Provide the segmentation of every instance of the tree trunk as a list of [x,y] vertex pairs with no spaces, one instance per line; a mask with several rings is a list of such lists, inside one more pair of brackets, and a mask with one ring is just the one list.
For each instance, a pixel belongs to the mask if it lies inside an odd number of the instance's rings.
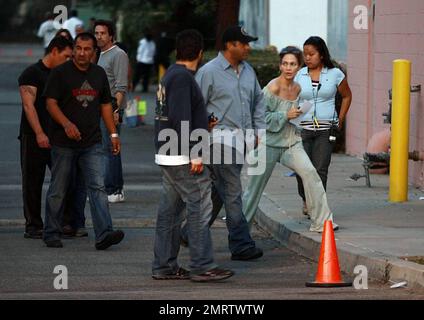
[[231,25],[237,25],[239,21],[239,14],[240,0],[218,0],[217,13],[216,41],[215,46],[217,50],[222,50],[222,44],[221,40],[223,32]]

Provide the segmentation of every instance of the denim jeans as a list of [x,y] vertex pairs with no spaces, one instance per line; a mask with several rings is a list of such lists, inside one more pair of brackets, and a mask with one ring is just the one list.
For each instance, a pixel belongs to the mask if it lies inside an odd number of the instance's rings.
[[[220,196],[213,183],[212,184],[211,192],[212,206],[212,212],[211,217],[209,223],[210,228],[219,214],[223,206],[223,202]],[[186,242],[188,242],[188,225],[186,222],[183,227],[181,229],[181,238]],[[183,211],[185,208],[185,204],[183,203],[179,208],[178,210]]]
[[[312,163],[321,179],[324,188],[326,191],[327,183],[328,169],[330,165],[331,161],[331,157],[333,149],[333,144],[329,140],[329,130],[316,131],[306,130],[302,130],[302,136],[303,146],[305,151],[309,157]],[[298,192],[304,201],[306,200],[305,193],[301,177],[297,174],[296,177],[298,184]]]
[[[112,155],[112,145],[109,133],[105,125],[103,120],[101,120],[100,124],[102,135],[102,143],[104,151],[105,164],[104,171],[105,180],[104,182],[106,191],[108,195],[115,194],[113,193],[122,191],[124,182],[123,181],[123,177],[121,157],[121,152],[117,155]],[[119,134],[120,132],[120,126],[119,123],[116,127]]]
[[[243,164],[236,164],[236,151],[233,147],[232,154],[233,164],[212,164],[211,167],[214,175],[216,179],[213,183],[218,193],[224,204],[226,215],[226,223],[229,234],[228,238],[229,242],[229,248],[232,254],[239,254],[248,249],[255,247],[255,243],[250,235],[248,223],[243,212],[242,201],[242,195],[241,172]],[[212,152],[219,152],[216,148],[212,147]],[[222,154],[220,159],[224,159],[224,155]]]
[[104,187],[103,164],[103,152],[102,145],[99,143],[90,147],[77,149],[59,147],[55,146],[52,147],[52,173],[51,180],[46,199],[46,211],[44,231],[44,240],[59,240],[62,232],[61,223],[65,203],[66,193],[70,184],[74,168],[78,167],[83,175],[89,196],[92,220],[95,234],[96,242],[101,242],[112,230],[112,222],[109,210],[107,195]]
[[[66,205],[67,209],[65,209],[64,225],[70,225],[72,229],[77,230],[81,228],[85,228],[85,208],[87,196],[87,191],[83,175],[81,169],[74,165],[71,183],[69,187],[69,191],[66,200]],[[68,214],[66,210],[70,211]]]
[[[51,170],[51,149],[43,149],[38,146],[35,135],[21,134],[19,138],[21,142],[21,159],[22,181],[24,215],[26,220],[25,232],[31,233],[43,230],[44,226],[41,216],[41,208],[42,188],[45,176],[46,166]],[[82,218],[79,210],[74,204],[79,201],[75,199],[81,195],[74,187],[74,183],[80,184],[75,178],[72,183],[72,187],[67,192],[62,225],[71,224],[74,228],[79,227],[84,227],[85,222],[84,213],[84,208],[82,208]],[[86,199],[86,193],[84,187],[84,202],[84,206]]]
[[158,212],[154,248],[154,260],[152,266],[152,274],[174,274],[179,268],[177,260],[180,246],[180,231],[182,222],[184,218],[183,214],[184,202],[187,211],[186,216],[188,227],[188,235],[190,258],[190,270],[191,274],[199,274],[216,267],[213,261],[213,253],[211,236],[208,222],[209,222],[212,208],[210,182],[209,173],[207,169],[200,175],[190,175],[190,165],[167,167],[161,165],[162,177],[162,193]]

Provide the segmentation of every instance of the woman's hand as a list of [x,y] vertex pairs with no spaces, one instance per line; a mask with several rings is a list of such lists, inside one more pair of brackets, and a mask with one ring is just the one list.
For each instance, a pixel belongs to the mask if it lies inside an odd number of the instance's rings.
[[294,119],[300,116],[302,113],[298,108],[294,107],[293,107],[287,112],[287,116],[288,120]]

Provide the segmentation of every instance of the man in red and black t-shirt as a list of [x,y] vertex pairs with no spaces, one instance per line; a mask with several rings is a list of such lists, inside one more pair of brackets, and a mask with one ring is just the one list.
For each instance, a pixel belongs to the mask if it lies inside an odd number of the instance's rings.
[[71,172],[76,165],[83,174],[88,191],[96,241],[96,249],[103,250],[120,242],[125,235],[121,230],[113,230],[104,184],[103,159],[100,125],[101,116],[110,134],[112,146],[112,152],[117,155],[120,151],[120,141],[113,120],[110,89],[105,71],[100,67],[90,62],[95,52],[96,39],[89,33],[82,33],[77,35],[74,46],[73,59],[52,70],[45,88],[44,95],[47,99],[47,109],[53,119],[50,126],[50,142],[52,146],[52,177],[46,200],[46,218],[43,239],[48,247],[63,247],[60,239],[62,231],[60,223],[63,212],[66,191],[69,185]]
[[24,237],[34,239],[42,239],[43,222],[41,216],[41,205],[42,187],[45,175],[46,167],[50,167],[51,162],[50,153],[50,142],[48,136],[48,124],[50,117],[46,109],[46,100],[42,96],[46,82],[52,68],[54,68],[72,57],[72,43],[68,40],[62,37],[52,39],[46,50],[47,54],[41,60],[25,69],[20,76],[18,80],[20,93],[22,101],[22,111],[19,136],[22,178],[23,205],[24,215],[26,220]]

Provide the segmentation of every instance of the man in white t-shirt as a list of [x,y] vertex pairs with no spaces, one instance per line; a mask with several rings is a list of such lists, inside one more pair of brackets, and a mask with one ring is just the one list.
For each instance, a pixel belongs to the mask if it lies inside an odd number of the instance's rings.
[[84,24],[82,20],[78,18],[78,14],[77,10],[73,9],[70,14],[70,18],[63,23],[63,28],[69,30],[74,40],[77,34],[84,31]]
[[47,54],[47,49],[52,39],[54,38],[57,31],[56,25],[54,22],[54,16],[51,12],[47,12],[45,15],[46,21],[45,21],[41,24],[37,33],[37,37],[43,38],[43,45],[46,52]]
[[143,92],[148,92],[148,88],[151,71],[154,65],[154,59],[156,51],[156,47],[155,43],[152,38],[153,38],[151,34],[146,34],[144,38],[139,41],[139,45],[137,50],[137,54],[136,58],[137,62],[135,74],[133,81],[133,89],[134,91],[141,77],[143,79]]

